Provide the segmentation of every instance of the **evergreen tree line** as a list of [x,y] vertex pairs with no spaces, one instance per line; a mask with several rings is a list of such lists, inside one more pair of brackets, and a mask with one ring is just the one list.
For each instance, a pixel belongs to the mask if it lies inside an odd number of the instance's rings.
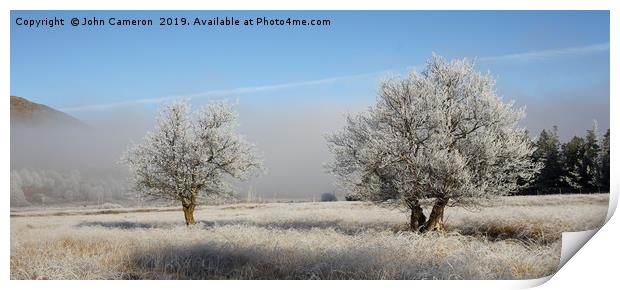
[[595,121],[592,128],[586,131],[585,137],[575,136],[566,143],[561,143],[558,136],[558,127],[554,126],[552,130],[544,129],[533,143],[536,149],[532,156],[533,161],[542,163],[542,169],[533,183],[529,186],[521,190],[518,194],[527,195],[565,193],[588,193],[609,192],[610,184],[610,132],[609,128],[600,140],[597,134],[598,129]]

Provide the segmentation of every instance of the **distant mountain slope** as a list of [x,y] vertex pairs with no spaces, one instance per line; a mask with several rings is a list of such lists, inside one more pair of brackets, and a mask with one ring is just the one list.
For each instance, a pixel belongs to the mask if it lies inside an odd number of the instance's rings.
[[54,126],[58,125],[63,126],[76,126],[81,127],[85,125],[77,119],[67,114],[44,105],[32,102],[24,98],[16,96],[10,96],[11,107],[10,111],[11,125],[42,126],[50,125]]

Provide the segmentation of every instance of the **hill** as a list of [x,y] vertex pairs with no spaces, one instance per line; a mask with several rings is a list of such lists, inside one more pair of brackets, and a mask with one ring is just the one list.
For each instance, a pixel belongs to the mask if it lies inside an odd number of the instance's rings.
[[20,125],[33,126],[50,125],[73,126],[81,127],[85,125],[77,119],[63,112],[54,109],[45,105],[32,102],[24,98],[16,96],[11,96],[10,99],[11,104],[10,111],[11,125]]

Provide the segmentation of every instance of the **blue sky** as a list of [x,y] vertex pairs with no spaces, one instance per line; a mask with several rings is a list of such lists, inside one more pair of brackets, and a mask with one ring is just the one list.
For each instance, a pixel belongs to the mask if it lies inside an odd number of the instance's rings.
[[[63,110],[91,124],[100,121],[112,128],[113,136],[102,135],[101,142],[111,142],[110,162],[114,161],[130,139],[140,138],[152,125],[154,109],[162,102],[177,97],[192,97],[192,103],[201,103],[213,98],[238,99],[242,132],[262,150],[268,173],[248,185],[260,192],[273,195],[307,196],[333,190],[333,179],[326,174],[322,164],[329,159],[323,135],[342,126],[344,112],[356,111],[374,103],[378,82],[387,76],[402,75],[413,69],[420,69],[433,52],[449,58],[476,58],[478,70],[488,71],[496,78],[498,95],[526,107],[527,116],[523,123],[536,136],[541,129],[558,125],[563,139],[584,133],[596,118],[602,130],[609,128],[609,12],[603,11],[386,11],[237,12],[233,11],[189,12],[102,12],[12,11],[11,16],[11,93]],[[332,25],[327,27],[159,27],[79,27],[29,28],[15,25],[16,18],[41,19],[63,17],[67,23],[71,18],[150,18],[158,25],[158,17],[210,18],[214,17],[257,18],[331,19]]]
[[[606,11],[472,12],[442,11],[414,12],[174,12],[84,12],[14,11],[11,15],[11,94],[19,95],[60,108],[70,108],[96,104],[106,104],[137,99],[199,94],[207,91],[303,82],[387,71],[399,74],[405,73],[407,68],[420,66],[434,52],[450,58],[461,57],[479,57],[479,69],[488,70],[498,78],[499,92],[509,98],[516,93],[521,98],[537,98],[553,92],[609,89],[609,49],[586,49],[609,44],[609,17]],[[157,18],[161,16],[196,17],[233,16],[241,19],[259,16],[305,18],[326,18],[332,20],[332,25],[328,27],[163,27],[158,26],[137,28],[99,27],[61,27],[32,29],[15,25],[15,19],[19,17],[32,19],[50,17],[94,17]],[[346,100],[373,97],[376,84],[364,82],[359,88],[337,88],[327,96],[299,94],[303,98],[336,98]],[[532,52],[544,53],[540,58],[501,59],[501,56]],[[586,51],[554,55],[544,55],[545,51],[564,50],[584,47]],[[269,95],[292,94],[281,89]],[[484,61],[487,56],[499,59]]]

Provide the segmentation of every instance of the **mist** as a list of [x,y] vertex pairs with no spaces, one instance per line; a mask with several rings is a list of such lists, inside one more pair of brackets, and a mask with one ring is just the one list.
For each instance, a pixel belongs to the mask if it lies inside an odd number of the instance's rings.
[[[157,106],[147,106],[139,108],[128,108],[72,113],[86,126],[68,127],[51,125],[42,127],[11,126],[11,171],[13,183],[12,187],[28,188],[35,192],[47,190],[52,197],[47,201],[82,201],[88,203],[131,199],[135,194],[131,192],[128,168],[119,162],[121,155],[131,144],[140,142],[146,133],[154,128],[157,114]],[[350,113],[364,109],[363,105],[352,106],[334,102],[308,104],[269,106],[240,102],[236,107],[239,117],[238,132],[256,145],[266,170],[259,175],[244,181],[234,183],[239,199],[245,199],[250,191],[256,200],[266,199],[311,200],[326,192],[337,192],[334,178],[325,170],[324,165],[330,158],[324,136],[342,127],[345,113]],[[191,102],[195,109],[204,104],[205,100]],[[12,189],[13,193],[19,194],[18,189]],[[89,188],[101,188],[94,191]]]
[[543,129],[551,129],[554,125],[558,125],[560,141],[567,142],[574,136],[583,136],[587,130],[591,129],[595,120],[598,124],[598,136],[600,138],[610,126],[610,114],[609,91],[607,86],[606,92],[597,92],[594,90],[588,93],[583,93],[561,94],[556,93],[534,99],[528,99],[527,103],[523,102],[524,98],[517,99],[520,106],[526,106],[526,116],[522,123],[529,131],[532,138],[537,138]]
[[[264,106],[255,107],[249,106],[241,106],[239,111],[240,115],[240,124],[239,131],[258,147],[258,151],[262,154],[266,171],[263,175],[248,182],[243,182],[241,187],[243,191],[251,190],[266,198],[296,198],[307,199],[318,198],[322,193],[339,191],[335,184],[335,179],[325,170],[324,165],[330,158],[325,137],[326,133],[338,130],[344,125],[344,113],[362,110],[362,105],[346,107],[337,103],[320,103],[320,104],[265,108]],[[345,196],[340,194],[340,199]]]
[[130,189],[127,169],[118,162],[122,153],[126,148],[130,141],[146,132],[148,118],[135,112],[119,114],[108,112],[105,118],[95,119],[88,121],[80,119],[80,124],[63,124],[50,121],[42,125],[31,125],[11,124],[11,206],[28,205],[49,205],[69,202],[83,204],[100,204],[106,202],[124,202],[130,200],[135,196]]
[[[342,128],[346,114],[362,111],[374,102],[372,97],[364,97],[356,100],[338,101],[325,98],[313,101],[286,101],[265,97],[265,99],[245,98],[235,108],[239,114],[239,132],[256,145],[266,170],[260,175],[241,182],[234,182],[238,198],[243,199],[250,195],[256,200],[274,199],[310,200],[319,198],[322,193],[335,192],[338,198],[343,199],[345,195],[335,186],[335,180],[323,167],[330,157],[324,135]],[[102,199],[112,199],[132,196],[127,167],[119,163],[121,155],[131,143],[140,143],[146,132],[154,128],[158,108],[162,103],[70,112],[86,125],[75,127],[61,127],[52,125],[43,127],[11,127],[11,172],[28,170],[32,173],[47,176],[52,170],[56,179],[61,177],[74,178],[76,171],[82,183],[81,190],[103,182],[110,182],[110,187],[126,191],[122,193],[110,191]],[[558,94],[535,98],[517,94],[513,94],[517,106],[526,106],[526,118],[520,123],[529,130],[531,138],[536,138],[542,129],[558,125],[561,139],[566,141],[575,135],[583,135],[592,125],[594,119],[598,121],[600,135],[609,127],[609,107],[608,90],[587,92],[595,97],[588,99],[586,92],[573,92],[572,94]],[[196,98],[189,101],[195,109],[207,103],[209,98]],[[79,197],[89,202],[99,194],[84,192]],[[46,185],[55,184],[67,184],[61,181]],[[31,178],[20,178],[24,180],[36,180]]]

